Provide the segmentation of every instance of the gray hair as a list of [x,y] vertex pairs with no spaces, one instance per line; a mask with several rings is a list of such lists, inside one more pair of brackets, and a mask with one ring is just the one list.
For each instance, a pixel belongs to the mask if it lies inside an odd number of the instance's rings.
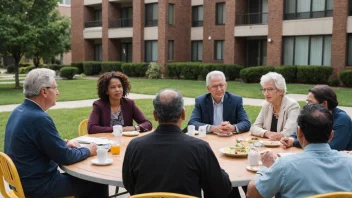
[[211,77],[216,76],[221,76],[224,80],[226,83],[226,78],[223,72],[221,71],[211,71],[213,72],[209,72],[206,77],[206,85],[207,87],[210,83]]
[[183,96],[177,91],[176,90],[168,89],[164,89],[160,91],[159,91],[156,96],[153,100],[154,111],[155,111],[159,122],[162,123],[168,123],[166,122],[177,123],[180,118],[183,110],[184,104]]
[[52,82],[55,80],[55,71],[48,69],[44,68],[40,68],[38,69],[34,69],[29,72],[26,77],[23,84],[23,91],[25,98],[29,98],[40,95],[40,90],[45,87],[50,87]]
[[264,83],[267,82],[274,82],[275,85],[277,89],[282,90],[284,95],[285,95],[287,91],[285,79],[281,74],[274,72],[268,72],[268,73],[262,76],[260,82],[261,86],[264,86]]

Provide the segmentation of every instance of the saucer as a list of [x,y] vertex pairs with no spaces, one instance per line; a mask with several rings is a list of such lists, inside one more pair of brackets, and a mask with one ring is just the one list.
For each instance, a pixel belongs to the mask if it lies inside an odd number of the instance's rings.
[[253,172],[257,172],[263,165],[262,162],[259,162],[259,165],[252,166],[248,165],[247,164],[246,169]]
[[134,137],[132,136],[137,136],[141,133],[137,131],[125,131],[127,132],[122,132],[122,135],[127,136]]
[[112,164],[113,160],[110,158],[106,158],[108,159],[104,162],[99,162],[98,159],[95,159],[91,160],[91,163],[95,165],[99,165],[103,166],[104,165],[108,165]]

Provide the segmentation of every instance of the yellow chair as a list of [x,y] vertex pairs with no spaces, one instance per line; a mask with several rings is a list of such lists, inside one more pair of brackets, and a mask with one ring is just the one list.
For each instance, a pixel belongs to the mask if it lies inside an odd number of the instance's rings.
[[87,135],[87,129],[88,119],[85,119],[81,121],[79,125],[78,130],[79,136]]
[[312,196],[306,197],[309,198],[352,198],[352,192],[331,192],[333,193],[328,193],[320,194]]
[[154,193],[147,193],[135,195],[130,197],[131,198],[195,198],[197,197],[186,195],[174,193],[162,192],[156,192]]

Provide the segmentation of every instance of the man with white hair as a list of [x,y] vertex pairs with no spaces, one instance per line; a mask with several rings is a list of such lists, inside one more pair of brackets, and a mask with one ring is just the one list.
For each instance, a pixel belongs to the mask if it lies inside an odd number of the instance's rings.
[[26,98],[23,103],[16,108],[10,116],[5,131],[5,140],[4,151],[13,161],[18,171],[26,197],[63,197],[68,196],[91,197],[108,197],[108,188],[106,185],[98,184],[76,178],[66,174],[61,174],[58,169],[58,165],[68,165],[76,163],[96,154],[97,145],[93,144],[86,148],[79,145],[76,141],[68,140],[63,140],[60,136],[52,119],[45,111],[56,104],[56,98],[59,94],[58,87],[55,80],[55,71],[48,69],[42,68],[30,71],[27,75],[24,81],[24,94]]
[[[219,71],[212,71],[207,74],[206,79],[206,87],[209,93],[200,96],[195,99],[195,106],[190,119],[188,125],[195,125],[196,130],[201,126],[206,126],[207,133],[214,133],[220,136],[231,136],[232,134],[236,134],[249,131],[251,125],[249,121],[245,110],[243,107],[243,103],[242,98],[226,91],[227,84],[225,76],[223,72]],[[235,187],[228,197],[240,197],[239,190]]]

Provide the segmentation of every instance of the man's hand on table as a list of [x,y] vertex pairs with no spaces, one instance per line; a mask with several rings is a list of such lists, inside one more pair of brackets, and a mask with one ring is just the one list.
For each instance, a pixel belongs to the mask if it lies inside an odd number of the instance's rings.
[[277,158],[277,156],[271,151],[268,151],[264,152],[261,156],[261,160],[266,167],[269,168],[270,168]]
[[97,155],[97,145],[94,143],[92,143],[88,145],[87,148],[88,148],[90,152],[90,156],[94,156]]
[[81,147],[79,143],[75,140],[68,140],[66,144],[69,148],[80,148]]
[[293,146],[294,139],[290,137],[291,138],[285,137],[283,139],[282,137],[280,141],[282,144],[284,149],[285,148],[289,148]]
[[282,135],[280,133],[276,132],[267,131],[266,133],[265,131],[264,137],[266,137],[273,141],[279,141],[282,137]]

